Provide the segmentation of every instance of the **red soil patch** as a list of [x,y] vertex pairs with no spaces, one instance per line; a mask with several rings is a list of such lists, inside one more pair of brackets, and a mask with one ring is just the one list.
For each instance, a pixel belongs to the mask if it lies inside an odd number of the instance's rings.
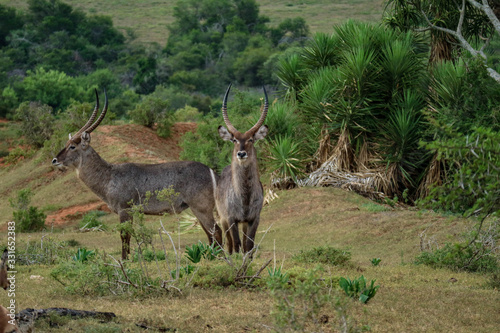
[[187,132],[196,130],[196,123],[175,123],[171,129],[171,136],[165,139],[157,136],[154,130],[140,125],[132,124],[113,126],[102,126],[98,128],[98,132],[106,135],[99,136],[99,145],[107,146],[119,143],[126,143],[127,145],[125,152],[125,156],[135,160],[133,161],[141,160],[145,163],[159,163],[167,161],[178,160],[182,149],[179,145],[182,136]]
[[104,202],[101,201],[97,202],[87,204],[65,208],[60,210],[55,213],[48,215],[46,219],[46,224],[52,224],[55,226],[61,226],[66,224],[69,222],[80,218],[88,212],[94,210],[99,210],[109,212],[111,212],[108,207]]

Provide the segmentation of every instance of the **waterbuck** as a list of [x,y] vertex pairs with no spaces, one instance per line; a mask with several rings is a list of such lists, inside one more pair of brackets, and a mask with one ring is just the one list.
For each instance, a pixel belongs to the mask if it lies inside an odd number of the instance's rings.
[[222,172],[216,191],[216,204],[222,226],[227,240],[229,253],[239,252],[241,244],[238,228],[238,224],[242,223],[243,235],[243,252],[250,252],[254,246],[254,241],[260,218],[260,214],[263,204],[263,188],[259,178],[256,151],[254,144],[257,140],[262,139],[267,135],[268,131],[267,125],[262,126],[265,120],[268,109],[268,97],[264,87],[265,101],[258,122],[249,130],[242,134],[230,123],[227,113],[227,100],[231,85],[229,85],[224,97],[222,108],[223,119],[227,127],[219,126],[218,131],[222,139],[234,143],[231,165],[227,166]]
[[[52,161],[52,165],[62,168],[68,167],[76,169],[77,176],[82,181],[118,215],[122,224],[131,219],[129,213],[130,203],[140,204],[148,192],[154,193],[159,190],[171,187],[178,195],[173,203],[159,200],[153,194],[144,208],[144,213],[150,215],[158,215],[168,212],[179,213],[189,207],[197,218],[211,243],[222,244],[222,233],[220,228],[214,220],[213,213],[215,205],[214,194],[217,178],[213,170],[201,163],[189,161],[183,161],[155,164],[139,164],[133,163],[111,164],[102,159],[99,155],[90,145],[90,133],[98,126],[105,116],[108,106],[108,100],[105,92],[105,105],[98,119],[93,123],[99,109],[99,98],[96,90],[96,106],[89,120],[75,135],[70,137],[65,146]],[[122,258],[125,259],[130,252],[130,234],[122,231]]]

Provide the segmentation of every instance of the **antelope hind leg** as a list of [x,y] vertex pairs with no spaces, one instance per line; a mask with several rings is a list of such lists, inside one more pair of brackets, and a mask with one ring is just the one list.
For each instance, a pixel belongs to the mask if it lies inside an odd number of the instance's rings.
[[[129,253],[130,255],[130,243],[131,235],[129,232],[125,231],[121,231],[120,237],[121,235],[122,249],[122,260],[126,260],[128,256]],[[130,217],[127,211],[122,211],[119,213],[120,219],[120,223],[124,223],[130,220]]]
[[192,212],[197,218],[200,222],[200,224],[205,232],[209,240],[210,244],[216,244],[222,247],[222,231],[218,224],[215,221],[213,215],[213,211],[204,211],[191,207]]

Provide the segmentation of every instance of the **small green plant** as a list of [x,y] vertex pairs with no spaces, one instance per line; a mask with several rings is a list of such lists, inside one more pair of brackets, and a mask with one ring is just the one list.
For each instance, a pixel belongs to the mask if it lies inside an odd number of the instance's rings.
[[160,250],[156,251],[156,252],[149,248],[143,248],[140,254],[138,250],[135,250],[133,259],[134,263],[139,261],[139,256],[142,256],[142,260],[146,261],[147,262],[151,262],[157,260],[162,261],[166,259],[165,254],[165,252]]
[[381,260],[380,258],[373,258],[371,259],[370,260],[370,261],[373,267],[374,266],[378,266],[380,264]]
[[333,265],[341,265],[346,263],[350,260],[351,256],[350,252],[346,250],[337,249],[329,246],[323,246],[321,247],[315,247],[310,250],[302,250],[297,254],[293,256],[293,259],[300,262],[311,263],[321,263]]
[[76,247],[81,245],[80,242],[74,239],[71,239],[67,241],[66,244],[71,247]]
[[279,287],[281,286],[283,288],[287,286],[290,280],[290,278],[288,274],[281,271],[281,267],[271,269],[269,266],[267,269],[269,276],[267,280],[267,284],[269,288],[274,288]]
[[370,299],[374,297],[376,293],[380,286],[373,286],[376,280],[372,280],[370,285],[368,287],[366,278],[363,275],[358,278],[351,280],[348,278],[341,277],[339,281],[339,285],[344,291],[347,295],[353,298],[357,298],[363,303],[367,303]]
[[17,197],[13,199],[9,199],[10,205],[14,210],[13,215],[13,219],[16,223],[16,230],[22,232],[26,232],[37,231],[41,230],[45,227],[45,223],[46,215],[36,207],[30,205],[31,199],[33,195],[30,189],[22,189],[17,193]]
[[368,203],[362,204],[361,207],[362,208],[367,211],[376,213],[377,212],[382,212],[390,210],[389,208],[383,205],[378,204],[374,202],[370,202]]
[[73,261],[75,261],[83,263],[88,261],[89,259],[90,258],[95,255],[95,251],[91,250],[87,250],[86,248],[79,248],[74,256],[72,257]]
[[102,230],[106,230],[106,225],[104,225],[100,220],[99,222],[99,218],[105,215],[106,215],[106,213],[102,211],[91,211],[87,213],[83,216],[83,217],[78,226],[82,229],[90,229],[94,228]]
[[186,256],[192,263],[196,263],[200,262],[202,258],[209,260],[214,260],[218,256],[219,256],[222,251],[220,247],[214,244],[211,245],[205,244],[200,241],[198,244],[194,244],[190,247],[186,246]]
[[[195,268],[194,266],[187,264],[189,265],[184,266],[179,268],[179,278],[182,278],[189,275],[194,272]],[[175,279],[177,274],[177,270],[172,270],[170,273],[171,277],[174,279]]]
[[190,247],[186,246],[186,255],[189,260],[193,263],[198,263],[201,261],[202,257],[203,246],[199,246],[199,244],[194,244]]

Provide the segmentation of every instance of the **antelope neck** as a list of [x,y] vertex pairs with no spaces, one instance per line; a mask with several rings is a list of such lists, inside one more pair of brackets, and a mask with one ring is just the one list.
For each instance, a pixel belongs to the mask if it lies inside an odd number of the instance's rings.
[[249,196],[252,192],[252,189],[256,183],[259,184],[259,175],[255,158],[254,156],[248,158],[244,164],[240,164],[240,162],[233,160],[231,167],[232,169],[232,181],[235,192],[239,194],[244,196],[248,194]]
[[112,165],[107,162],[103,159],[100,156],[93,148],[89,146],[87,151],[88,156],[82,158],[79,165],[76,169],[78,177],[96,194],[103,199],[105,196],[105,185],[110,181]]

